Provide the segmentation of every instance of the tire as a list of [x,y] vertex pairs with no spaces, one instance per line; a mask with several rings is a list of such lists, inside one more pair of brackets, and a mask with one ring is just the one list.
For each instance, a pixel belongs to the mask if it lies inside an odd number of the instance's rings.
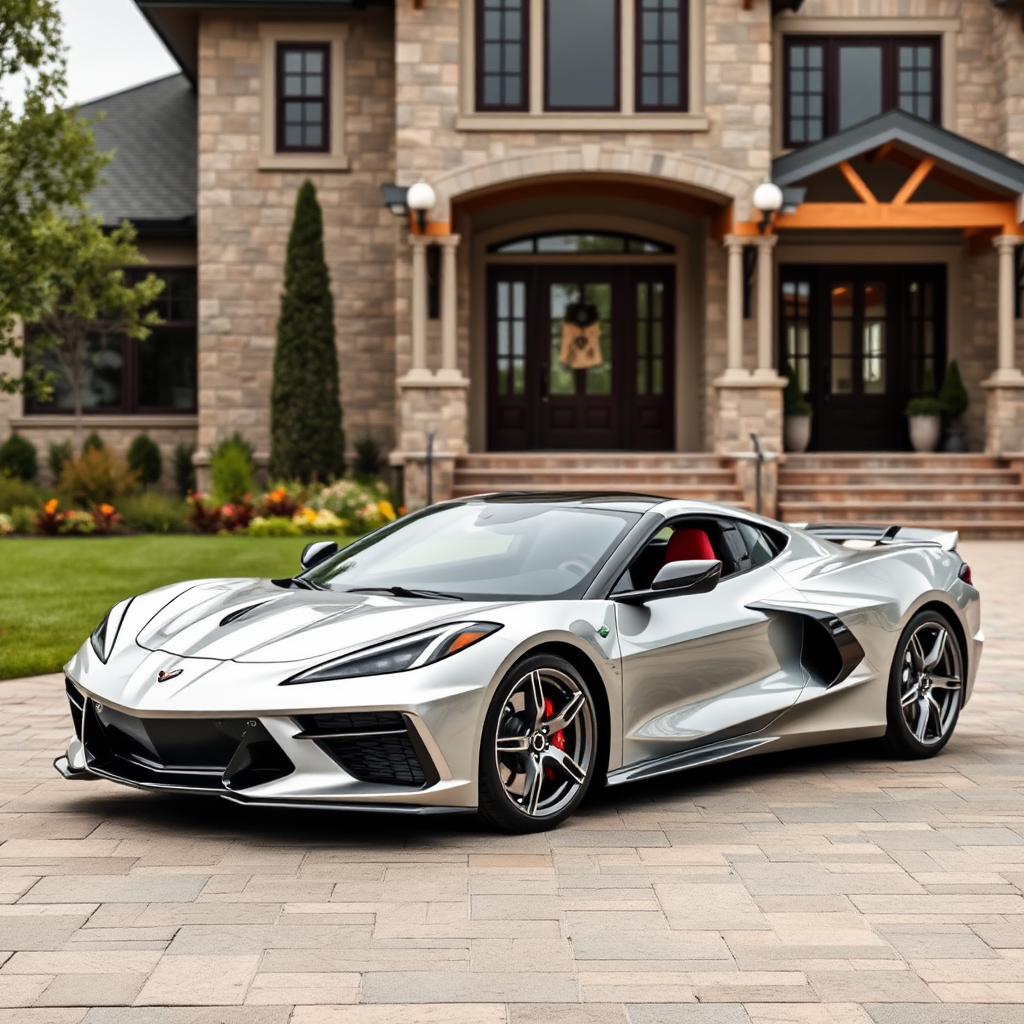
[[597,708],[585,680],[569,662],[554,654],[541,654],[525,657],[511,668],[495,691],[486,716],[481,739],[479,770],[479,815],[491,828],[510,833],[533,833],[556,827],[576,810],[597,774],[599,739]]
[[935,756],[945,747],[954,731],[962,704],[964,680],[964,653],[952,625],[944,616],[932,611],[922,611],[913,617],[901,636],[891,668],[887,697],[887,727],[885,741],[890,753],[904,759],[921,759]]

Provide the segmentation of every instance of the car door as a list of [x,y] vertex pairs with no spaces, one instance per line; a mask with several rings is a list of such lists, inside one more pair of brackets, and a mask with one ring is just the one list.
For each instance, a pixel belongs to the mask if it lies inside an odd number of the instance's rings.
[[771,567],[774,550],[762,532],[725,517],[675,520],[668,528],[704,528],[712,535],[714,552],[723,562],[723,577],[714,592],[703,595],[682,594],[655,599],[644,605],[616,604],[623,674],[623,765],[649,760],[762,729],[795,702],[805,682],[800,663],[800,628],[796,618],[756,609],[755,604],[773,598],[801,599]]

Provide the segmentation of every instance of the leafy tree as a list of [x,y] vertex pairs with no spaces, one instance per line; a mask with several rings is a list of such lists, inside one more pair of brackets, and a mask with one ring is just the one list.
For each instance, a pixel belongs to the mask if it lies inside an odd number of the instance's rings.
[[213,495],[217,503],[237,503],[246,501],[255,488],[253,467],[249,446],[237,435],[221,443],[213,453],[211,459],[211,472]]
[[[22,355],[24,350],[15,331],[17,321],[34,322],[49,308],[58,289],[51,276],[59,246],[59,233],[53,232],[63,216],[82,214],[85,198],[97,185],[101,168],[110,157],[98,154],[90,126],[73,108],[65,110],[66,94],[65,58],[57,0],[2,0],[0,7],[0,354]],[[0,391],[13,392],[24,390],[42,397],[47,393],[46,376],[38,366],[20,377],[0,370]]]
[[270,474],[273,479],[328,480],[344,473],[344,439],[341,423],[333,300],[323,246],[323,216],[312,181],[306,180],[299,190],[287,251],[284,288],[278,324],[271,401],[271,447]]
[[30,347],[38,362],[54,359],[63,373],[72,394],[76,447],[80,447],[82,432],[82,391],[90,360],[90,340],[98,337],[104,346],[108,335],[125,335],[142,340],[148,336],[150,327],[160,322],[158,313],[147,309],[164,289],[164,282],[151,273],[131,287],[125,284],[125,267],[139,265],[145,262],[135,246],[136,231],[127,221],[110,233],[105,233],[97,219],[82,217],[76,221],[62,221],[51,227],[52,246],[56,259],[50,275],[54,283],[56,297],[51,306],[36,322],[38,333]]
[[146,434],[139,434],[134,438],[129,447],[128,454],[128,467],[136,473],[140,481],[146,489],[149,484],[159,482],[162,472],[162,458],[160,450],[156,443]]

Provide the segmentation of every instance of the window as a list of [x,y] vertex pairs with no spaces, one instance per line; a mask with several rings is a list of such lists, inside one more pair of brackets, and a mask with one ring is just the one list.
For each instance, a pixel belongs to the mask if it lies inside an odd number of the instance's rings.
[[687,81],[685,76],[688,9],[688,0],[636,0],[636,109],[644,111],[685,111],[687,104]]
[[283,153],[317,152],[321,153],[330,151],[330,48],[328,44],[280,43],[277,47],[277,151]]
[[522,111],[528,109],[528,0],[477,0],[476,16],[478,25],[477,80],[478,109],[488,111]]
[[618,233],[570,232],[557,232],[515,239],[491,245],[487,252],[505,255],[534,254],[545,255],[584,254],[601,255],[605,254],[660,255],[672,254],[676,251],[673,246],[638,236]]
[[620,23],[619,0],[546,0],[546,109],[554,111],[606,111],[619,109],[619,37]]
[[810,308],[811,286],[809,281],[783,281],[781,288],[781,317],[782,365],[784,369],[791,366],[803,395],[810,391]]
[[[82,392],[83,411],[99,413],[194,413],[196,409],[197,363],[197,317],[196,272],[194,268],[152,271],[165,281],[166,287],[154,306],[164,323],[152,329],[148,337],[141,341],[117,335],[94,335],[89,338]],[[53,402],[26,402],[26,412],[30,414],[64,413],[73,410],[73,394],[56,353],[51,349],[35,359],[37,364],[56,374]],[[128,284],[151,271],[149,267],[126,272]]]
[[789,37],[785,40],[784,93],[784,145],[792,147],[813,143],[891,109],[899,109],[927,121],[939,122],[940,106],[939,42],[937,38],[888,37],[884,38],[851,36],[826,38]]

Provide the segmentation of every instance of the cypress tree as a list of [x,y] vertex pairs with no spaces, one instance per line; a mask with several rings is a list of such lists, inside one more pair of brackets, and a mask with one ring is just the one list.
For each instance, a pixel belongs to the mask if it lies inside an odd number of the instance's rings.
[[299,190],[287,249],[284,286],[277,329],[271,400],[271,476],[278,479],[328,480],[344,473],[344,438],[342,430],[333,303],[323,245],[323,219],[314,184],[307,179]]

